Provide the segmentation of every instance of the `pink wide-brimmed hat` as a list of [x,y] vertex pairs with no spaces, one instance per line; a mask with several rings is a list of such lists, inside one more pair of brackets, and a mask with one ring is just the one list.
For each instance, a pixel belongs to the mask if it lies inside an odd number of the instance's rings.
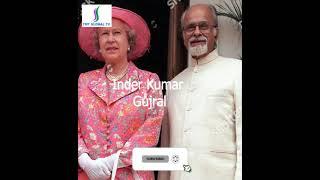
[[[129,10],[113,6],[112,9],[112,18],[115,18],[121,20],[126,23],[129,27],[134,30],[136,35],[135,46],[128,55],[128,60],[130,61],[135,60],[140,57],[144,55],[145,52],[149,49],[150,43],[150,32],[148,27],[146,23],[142,17],[135,13]],[[97,48],[94,43],[95,28],[91,27],[82,27],[81,23],[79,27],[78,36],[78,41],[81,49],[90,57],[100,61],[105,61],[99,52]]]

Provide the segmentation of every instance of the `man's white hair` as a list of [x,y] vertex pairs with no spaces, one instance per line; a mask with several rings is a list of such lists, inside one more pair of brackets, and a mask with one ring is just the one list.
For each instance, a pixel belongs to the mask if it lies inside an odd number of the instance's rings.
[[[211,11],[213,17],[213,21],[214,21],[216,26],[218,26],[218,22],[217,13],[215,6],[211,4],[194,4],[197,5],[203,5],[208,7]],[[183,13],[180,20],[181,24],[181,30],[183,30],[184,24],[184,18],[186,14],[186,12],[193,6],[191,6],[187,8]]]

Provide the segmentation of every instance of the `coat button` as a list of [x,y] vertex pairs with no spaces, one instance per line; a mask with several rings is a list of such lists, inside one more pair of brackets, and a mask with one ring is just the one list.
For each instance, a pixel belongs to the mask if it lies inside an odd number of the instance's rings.
[[194,73],[197,73],[199,70],[198,66],[195,66],[193,70]]

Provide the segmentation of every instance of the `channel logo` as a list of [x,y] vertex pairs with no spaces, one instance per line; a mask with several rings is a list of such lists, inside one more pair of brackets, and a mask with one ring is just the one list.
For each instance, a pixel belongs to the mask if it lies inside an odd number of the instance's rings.
[[111,27],[112,25],[112,7],[111,5],[99,4],[93,4],[95,5],[89,4],[91,5],[82,5],[82,27]]

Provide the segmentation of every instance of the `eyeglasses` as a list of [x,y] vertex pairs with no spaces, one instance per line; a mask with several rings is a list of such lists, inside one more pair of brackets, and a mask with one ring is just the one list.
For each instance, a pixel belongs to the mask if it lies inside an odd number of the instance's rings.
[[196,29],[197,25],[198,26],[200,31],[204,34],[208,34],[210,31],[212,27],[217,27],[217,25],[210,25],[206,22],[202,22],[198,23],[192,23],[184,27],[183,26],[183,31],[188,35],[189,35],[193,34]]

